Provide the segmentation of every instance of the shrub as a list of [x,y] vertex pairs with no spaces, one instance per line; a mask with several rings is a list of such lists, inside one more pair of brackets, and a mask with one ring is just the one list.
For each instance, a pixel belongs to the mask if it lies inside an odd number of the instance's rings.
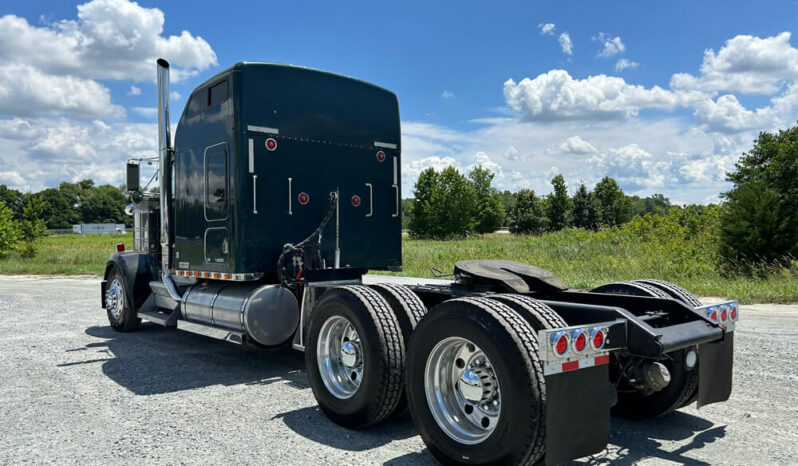
[[761,132],[750,152],[742,154],[733,172],[727,174],[727,179],[734,184],[731,190],[723,194],[726,201],[723,209],[720,247],[722,256],[733,263],[757,262],[790,264],[792,257],[798,256],[798,181],[798,125],[787,130],[782,130],[775,134]]
[[17,242],[20,235],[18,222],[13,219],[13,213],[11,209],[6,206],[4,202],[0,201],[0,257],[4,256],[13,249]]

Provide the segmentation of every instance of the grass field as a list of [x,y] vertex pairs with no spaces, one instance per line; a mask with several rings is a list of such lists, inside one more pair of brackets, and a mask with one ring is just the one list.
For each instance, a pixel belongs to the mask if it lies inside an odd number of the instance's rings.
[[[508,235],[487,235],[460,240],[440,241],[404,239],[404,271],[398,275],[431,277],[431,266],[449,273],[456,261],[467,259],[506,259],[529,263],[552,271],[571,287],[586,289],[608,282],[641,278],[661,278],[678,284],[699,295],[737,298],[744,302],[798,302],[798,268],[773,268],[755,278],[719,272],[711,242],[701,240],[679,241],[665,234],[648,237],[638,230],[621,229],[596,232],[569,230],[534,237],[523,237]],[[132,249],[132,235],[89,236],[61,235],[42,239],[38,255],[32,259],[22,259],[15,253],[0,259],[0,274],[87,274],[100,275],[116,243],[124,243],[127,249]]]

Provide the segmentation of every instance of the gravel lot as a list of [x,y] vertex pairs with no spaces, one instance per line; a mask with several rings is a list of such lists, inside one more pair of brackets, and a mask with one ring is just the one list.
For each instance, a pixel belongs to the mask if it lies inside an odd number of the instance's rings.
[[[331,464],[434,464],[408,416],[362,432],[350,432],[331,423],[319,412],[307,383],[302,354],[290,350],[254,351],[146,323],[138,333],[113,333],[99,304],[99,282],[95,279],[0,277],[0,464],[52,462],[62,464],[150,463]],[[604,453],[583,460],[593,464],[774,464],[796,464],[798,455],[798,305],[757,305],[742,307],[736,338],[735,387],[730,401],[700,409],[690,408],[664,418],[637,423],[614,419],[611,444]]]

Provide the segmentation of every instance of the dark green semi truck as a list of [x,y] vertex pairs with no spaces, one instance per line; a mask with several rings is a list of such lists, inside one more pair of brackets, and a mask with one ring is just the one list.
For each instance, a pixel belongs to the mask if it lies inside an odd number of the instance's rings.
[[135,331],[142,319],[234,343],[266,347],[290,346],[305,353],[308,378],[321,410],[335,422],[350,429],[364,429],[408,409],[429,451],[442,462],[465,464],[555,464],[602,451],[608,442],[611,414],[640,419],[666,414],[694,402],[699,406],[728,399],[731,389],[734,326],[739,316],[736,300],[705,306],[677,285],[651,279],[612,283],[590,291],[571,290],[549,271],[507,260],[458,261],[450,281],[366,275],[369,270],[401,270],[401,142],[398,104],[395,94],[363,81],[307,68],[261,63],[237,63],[195,89],[181,115],[172,146],[169,115],[169,63],[158,59],[159,193],[141,193],[138,161],[128,162],[128,183],[135,225],[133,251],[121,247],[110,257],[102,283],[101,300],[114,330]]

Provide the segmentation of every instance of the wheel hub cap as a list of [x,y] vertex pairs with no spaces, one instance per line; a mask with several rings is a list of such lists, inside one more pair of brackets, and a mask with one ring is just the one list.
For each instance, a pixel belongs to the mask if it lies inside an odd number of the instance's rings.
[[483,441],[495,430],[501,411],[501,399],[498,378],[492,365],[482,350],[467,339],[456,337],[450,337],[438,343],[427,358],[424,378],[426,398],[432,414],[438,425],[449,437],[462,444],[473,445]]
[[110,312],[115,319],[120,319],[124,305],[124,291],[121,283],[118,279],[114,279],[106,291],[105,298],[106,309]]
[[347,399],[353,396],[360,386],[363,376],[364,362],[359,335],[352,324],[344,316],[332,316],[325,321],[320,328],[316,351],[319,373],[326,388],[335,397],[341,399]]

